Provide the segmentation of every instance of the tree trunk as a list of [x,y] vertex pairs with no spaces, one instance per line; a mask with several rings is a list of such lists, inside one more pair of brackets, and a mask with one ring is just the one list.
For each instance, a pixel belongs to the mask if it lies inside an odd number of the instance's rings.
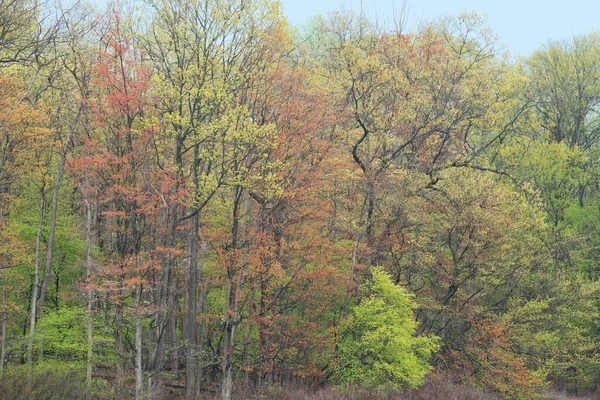
[[[38,319],[42,317],[44,312],[45,301],[51,269],[53,246],[55,235],[57,211],[59,198],[58,197],[64,171],[64,166],[67,152],[66,145],[61,155],[57,171],[56,179],[53,190],[53,195],[51,209],[50,229],[47,246],[45,265],[44,275],[40,292]],[[40,346],[39,354],[38,355],[40,359],[43,358],[43,348]],[[43,330],[39,333],[43,334]]]
[[[177,320],[176,313],[178,306],[175,297],[173,280],[174,276],[173,268],[174,262],[174,255],[169,251],[167,261],[167,272],[168,276],[167,285],[167,320],[169,355],[169,359],[171,372],[178,380],[179,374],[179,346],[177,334]],[[177,207],[174,207],[171,214],[168,222],[170,227],[169,231],[169,235],[167,239],[167,247],[172,250],[175,250],[177,221],[178,212]]]
[[[53,245],[55,234],[59,192],[62,181],[66,159],[72,141],[75,134],[75,130],[84,107],[82,102],[78,108],[76,115],[69,131],[68,136],[63,146],[57,170],[53,191],[51,210],[50,231],[47,246],[44,276],[40,293],[40,297],[38,315],[38,319],[43,316],[46,295],[51,267]],[[43,349],[40,345],[39,358],[43,358]]]
[[227,314],[232,314],[226,318],[226,322],[224,336],[222,372],[223,371],[221,394],[223,400],[231,400],[232,388],[232,372],[235,329],[238,322],[238,296],[237,283],[229,280],[227,302],[228,307]]
[[6,333],[8,314],[6,310],[7,308],[7,295],[6,284],[4,274],[4,268],[0,264],[0,269],[2,289],[2,308],[4,310],[0,314],[0,320],[1,328],[0,326],[1,333],[0,356],[0,376],[3,371],[6,354]]
[[[89,387],[91,384],[93,364],[93,317],[92,313],[93,301],[93,292],[89,286],[92,266],[92,209],[87,192],[84,197],[86,208],[86,275],[88,288],[86,288],[87,296],[87,325],[87,358],[86,381]],[[88,185],[86,183],[86,192]]]
[[232,232],[232,240],[230,248],[231,254],[228,261],[227,271],[228,279],[228,284],[227,307],[225,317],[223,352],[222,375],[222,400],[231,400],[232,384],[232,371],[235,329],[238,323],[238,308],[239,304],[238,297],[238,291],[241,287],[241,279],[239,271],[236,271],[237,267],[237,263],[235,251],[238,247],[238,243],[240,227],[240,205],[244,189],[240,186],[236,186],[234,190]]
[[[119,360],[117,366],[117,383],[118,385],[122,384],[125,376],[124,367],[124,363],[123,361],[125,356],[123,346],[123,313],[121,305],[116,305],[117,332],[117,341],[116,345],[117,353]],[[119,293],[119,298],[122,298],[122,293]]]
[[[160,375],[164,365],[165,353],[167,349],[173,351],[170,340],[172,327],[171,326],[172,321],[171,317],[174,310],[174,299],[172,287],[172,268],[173,262],[171,253],[168,255],[167,261],[161,289],[158,298],[159,311],[163,304],[166,310],[157,312],[157,327],[158,331],[157,340],[157,344],[153,359],[153,395],[157,397],[159,393]],[[176,215],[172,215],[168,233],[167,246],[171,250],[175,242],[175,227]],[[165,295],[161,295],[164,291]]]
[[[136,287],[135,306],[136,306],[135,319],[135,396],[136,400],[140,400],[142,397],[143,382],[142,369],[142,330],[141,313],[139,309],[141,304],[141,296],[142,292],[141,283],[141,278]],[[137,261],[139,265],[139,258]]]
[[32,291],[29,334],[27,352],[27,363],[30,364],[33,362],[33,347],[36,319],[36,309],[38,293],[39,279],[40,253],[41,239],[41,235],[43,227],[43,222],[45,205],[44,186],[43,184],[40,188],[40,205],[37,230],[36,234],[35,249],[34,276],[34,281]]
[[[200,397],[200,389],[204,378],[203,373],[203,348],[206,336],[206,318],[204,318],[206,311],[206,301],[208,289],[208,283],[205,281],[201,288],[200,292],[199,301],[199,305],[196,309],[200,310],[200,315],[203,317],[200,324],[200,331],[197,349],[198,349],[197,371],[196,390],[196,397]],[[203,250],[207,247],[203,242],[202,246]]]
[[199,229],[199,215],[193,216],[193,224],[189,242],[190,255],[188,285],[188,302],[187,319],[186,323],[187,327],[187,341],[186,364],[186,397],[193,398],[196,393],[196,385],[200,383],[196,381],[197,372],[198,364],[197,366],[198,337],[196,317],[197,315],[197,294],[198,272],[198,242],[197,244]]
[[171,368],[171,372],[177,380],[179,377],[179,346],[177,334],[177,318],[175,314],[176,309],[175,308],[176,305],[173,297],[171,313],[169,320],[169,330],[170,350],[169,352]]

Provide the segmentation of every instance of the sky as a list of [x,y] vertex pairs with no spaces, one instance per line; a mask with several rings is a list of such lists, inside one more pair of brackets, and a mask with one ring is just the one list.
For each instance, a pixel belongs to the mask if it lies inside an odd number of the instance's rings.
[[[463,12],[475,12],[485,17],[489,26],[498,36],[499,41],[508,50],[516,56],[527,56],[551,40],[567,40],[575,36],[600,29],[600,0],[570,0],[566,1],[550,0],[407,0],[408,11],[406,31],[414,31],[423,21],[434,21],[441,17],[459,14]],[[342,8],[357,12],[361,10],[361,0],[282,0],[285,13],[291,24],[302,24],[311,16],[318,14],[324,15]],[[399,11],[403,0],[362,0],[362,9],[365,14],[392,25],[394,10]]]
[[[490,28],[497,34],[499,42],[515,56],[526,56],[532,53],[550,40],[568,40],[575,36],[588,33],[594,30],[600,30],[600,0],[428,0],[406,0],[407,8],[407,23],[405,31],[415,31],[421,22],[434,21],[444,16],[455,15],[465,12],[475,12],[485,17]],[[326,16],[328,13],[342,9],[360,12],[361,8],[365,14],[388,26],[393,26],[393,15],[401,10],[403,0],[282,0],[285,14],[289,22],[294,25],[304,24],[311,16],[318,15]],[[90,0],[102,8],[107,0]]]

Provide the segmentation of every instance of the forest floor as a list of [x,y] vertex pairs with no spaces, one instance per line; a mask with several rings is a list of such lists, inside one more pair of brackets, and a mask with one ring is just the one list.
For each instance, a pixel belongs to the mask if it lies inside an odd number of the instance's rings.
[[[49,400],[125,400],[134,398],[134,387],[132,379],[126,377],[120,386],[116,384],[114,371],[110,369],[96,370],[94,390],[90,391],[85,384],[85,375],[67,370],[54,369],[34,371],[32,375],[24,366],[6,370],[0,380],[0,400],[19,400],[43,398]],[[243,384],[234,385],[233,400],[501,400],[506,398],[493,393],[484,392],[469,385],[458,383],[449,374],[430,378],[419,389],[407,392],[393,391],[382,392],[363,389],[339,388],[325,386],[316,388],[269,386],[260,390]],[[162,381],[162,393],[154,397],[157,400],[187,400],[184,395],[185,383],[182,379],[169,379],[165,377]],[[535,398],[554,400],[600,400],[600,392],[588,393],[569,393],[555,389]],[[201,396],[194,400],[220,400],[219,386],[215,385],[204,389]]]

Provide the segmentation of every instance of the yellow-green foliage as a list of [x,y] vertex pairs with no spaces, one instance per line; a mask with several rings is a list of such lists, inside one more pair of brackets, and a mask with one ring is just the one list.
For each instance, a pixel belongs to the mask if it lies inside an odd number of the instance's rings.
[[403,288],[393,283],[389,275],[380,268],[372,268],[372,281],[365,286],[370,295],[353,308],[352,316],[342,325],[339,347],[340,362],[336,369],[337,380],[342,384],[357,384],[371,387],[414,388],[420,385],[431,368],[428,361],[432,353],[439,349],[436,337],[422,336],[415,336],[416,324],[413,312],[414,304],[411,295]]
[[[43,346],[45,357],[59,361],[68,362],[81,367],[84,365],[86,359],[88,347],[86,331],[86,311],[83,307],[77,306],[65,306],[57,310],[46,314],[39,322],[41,329],[37,339],[39,345]],[[100,329],[102,324],[95,324],[97,328],[94,333],[94,353],[97,360],[108,364],[114,356],[113,351],[113,340],[108,334]]]

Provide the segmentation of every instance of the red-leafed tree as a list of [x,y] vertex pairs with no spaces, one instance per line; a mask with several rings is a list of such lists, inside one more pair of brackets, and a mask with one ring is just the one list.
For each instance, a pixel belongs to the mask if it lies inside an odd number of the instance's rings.
[[[135,49],[124,25],[121,12],[113,9],[105,24],[106,31],[99,42],[103,48],[92,55],[93,73],[90,93],[86,100],[91,110],[91,121],[87,138],[82,141],[80,155],[70,160],[72,172],[76,175],[87,209],[89,225],[93,213],[97,219],[97,242],[103,253],[102,267],[97,270],[94,278],[99,290],[107,293],[107,299],[116,311],[117,352],[125,358],[123,331],[123,312],[133,317],[135,328],[134,348],[135,356],[136,397],[140,397],[143,383],[142,358],[142,318],[152,316],[158,325],[157,340],[149,365],[162,367],[161,347],[164,343],[166,322],[170,313],[168,301],[172,280],[170,267],[173,259],[179,255],[167,238],[168,232],[162,227],[167,226],[173,205],[180,203],[181,195],[177,190],[175,175],[162,157],[162,149],[157,146],[161,132],[159,125],[149,122],[151,100],[150,96],[151,70],[141,62],[140,52]],[[87,290],[93,289],[89,281]]]
[[243,237],[244,246],[240,256],[245,262],[244,279],[245,307],[240,314],[246,322],[242,327],[245,344],[238,353],[240,366],[256,384],[298,381],[316,382],[323,377],[334,353],[336,327],[345,298],[352,289],[350,245],[337,243],[332,235],[330,222],[333,206],[329,196],[333,183],[330,171],[342,163],[335,142],[335,127],[337,117],[332,108],[326,106],[328,98],[326,91],[318,85],[310,85],[307,71],[298,66],[281,65],[267,73],[248,95],[254,120],[275,126],[277,137],[275,144],[266,157],[249,170],[247,191],[250,198]]

